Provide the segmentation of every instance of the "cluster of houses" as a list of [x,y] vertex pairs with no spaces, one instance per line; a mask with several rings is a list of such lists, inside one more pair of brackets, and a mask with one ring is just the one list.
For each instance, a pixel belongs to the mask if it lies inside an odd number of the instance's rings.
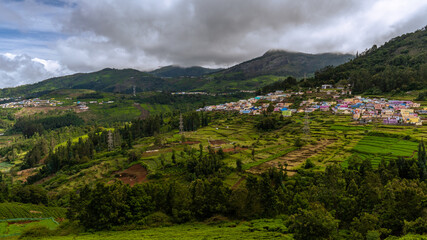
[[88,104],[96,104],[100,105],[107,104],[111,104],[115,102],[113,101],[99,101],[99,102],[95,100],[87,102],[81,101],[73,102],[73,104],[77,105],[77,106],[81,111],[85,111],[89,110]]
[[344,99],[342,103],[338,106],[337,110],[340,109],[350,110],[353,115],[353,119],[362,122],[370,122],[380,120],[385,124],[405,124],[422,125],[422,120],[419,114],[425,114],[425,109],[421,108],[420,103],[415,103],[411,101],[389,100],[383,98],[377,99],[373,99],[357,97],[350,99]]
[[[359,96],[352,98],[333,98],[333,101],[321,101],[320,97],[303,101],[297,106],[287,99],[293,95],[300,95],[305,94],[300,92],[288,93],[283,93],[281,90],[274,93],[270,93],[264,96],[259,96],[245,100],[216,105],[207,106],[196,111],[237,111],[242,114],[257,115],[261,114],[265,111],[270,111],[279,112],[286,117],[290,117],[294,113],[310,113],[316,111],[330,112],[336,114],[352,115],[354,120],[364,123],[376,121],[381,121],[385,124],[405,124],[422,125],[422,120],[419,114],[427,114],[427,108],[421,108],[420,104],[410,101],[388,100],[383,98],[377,99],[363,98]],[[273,107],[270,107],[271,103]]]
[[10,102],[5,103],[1,104],[0,105],[1,108],[13,108],[32,107],[42,107],[51,106],[53,107],[58,106],[63,104],[63,103],[54,99],[46,100],[42,100],[38,98],[33,98],[35,99],[28,99]]

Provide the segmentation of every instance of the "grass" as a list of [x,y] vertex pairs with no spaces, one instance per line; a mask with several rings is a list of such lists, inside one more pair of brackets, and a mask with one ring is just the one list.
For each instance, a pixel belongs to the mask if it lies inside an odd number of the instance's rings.
[[51,230],[57,229],[58,225],[59,224],[52,219],[43,219],[39,221],[34,221],[30,222],[26,221],[16,221],[18,222],[8,221],[0,222],[0,237],[16,236],[22,234],[23,231],[27,229],[32,228],[36,226],[44,226]]
[[94,239],[113,240],[118,239],[125,240],[150,239],[154,240],[159,239],[178,239],[182,240],[191,239],[228,239],[232,240],[243,239],[293,239],[290,234],[281,233],[287,230],[281,220],[268,219],[266,220],[260,220],[238,223],[228,222],[217,224],[194,223],[157,228],[152,228],[144,230],[120,231],[99,232],[82,234],[77,236],[72,235],[66,236],[59,236],[44,238],[42,239],[63,240],[69,240],[73,239],[90,240]]

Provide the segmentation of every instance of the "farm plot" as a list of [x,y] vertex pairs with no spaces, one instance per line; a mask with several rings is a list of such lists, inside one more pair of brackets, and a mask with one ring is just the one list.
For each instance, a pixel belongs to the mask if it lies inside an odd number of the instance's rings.
[[412,156],[417,149],[418,143],[406,140],[403,140],[395,138],[387,137],[369,136],[365,136],[353,149],[353,151],[363,153],[382,155],[403,156],[408,157]]
[[66,208],[54,207],[47,207],[39,205],[28,204],[14,203],[0,203],[0,219],[23,218],[44,218],[48,217],[59,218],[65,218],[66,212]]
[[15,219],[7,220],[0,222],[0,237],[6,237],[17,236],[21,235],[24,230],[35,226],[44,226],[52,230],[56,229],[58,227],[58,223],[52,218],[40,219],[27,219],[23,218],[25,219]]

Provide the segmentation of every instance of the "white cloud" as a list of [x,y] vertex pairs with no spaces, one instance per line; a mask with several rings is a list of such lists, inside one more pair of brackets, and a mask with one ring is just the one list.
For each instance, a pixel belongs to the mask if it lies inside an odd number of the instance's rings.
[[57,61],[47,60],[36,58],[32,58],[26,54],[21,55],[9,53],[0,54],[0,87],[11,87],[26,84],[38,82],[45,79],[53,77],[72,73],[67,69],[61,66]]

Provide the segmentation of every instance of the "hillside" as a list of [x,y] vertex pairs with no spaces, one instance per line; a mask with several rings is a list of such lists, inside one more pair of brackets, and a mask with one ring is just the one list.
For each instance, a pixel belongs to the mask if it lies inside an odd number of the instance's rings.
[[242,74],[246,77],[254,77],[264,75],[274,75],[287,76],[302,77],[306,74],[309,75],[326,66],[334,65],[335,66],[343,63],[353,58],[355,56],[348,54],[337,54],[331,53],[315,54],[311,54],[296,52],[291,52],[280,50],[270,50],[263,55],[254,59],[244,62],[223,71],[221,73],[225,74],[234,73],[234,74],[238,73]]
[[66,76],[53,78],[29,85],[25,85],[14,88],[0,89],[0,96],[14,96],[27,94],[40,95],[58,89],[88,89],[105,92],[126,93],[132,93],[134,85],[137,91],[148,91],[163,90],[167,89],[168,85],[165,80],[137,70],[131,69],[115,69],[107,68],[96,72],[88,73],[82,73]]
[[170,65],[172,66],[166,66],[155,70],[150,72],[149,73],[155,76],[160,77],[176,78],[177,77],[198,77],[203,75],[208,74],[222,70],[223,69],[215,69],[205,68],[198,66],[189,67],[185,68],[185,67],[176,66]]
[[195,66],[195,67],[184,68],[176,66],[169,66],[158,69],[151,72],[143,72],[133,69],[115,69],[107,68],[96,72],[88,73],[81,73],[48,79],[34,84],[25,85],[13,88],[0,89],[0,97],[16,96],[37,97],[58,89],[89,89],[103,92],[122,93],[128,94],[133,92],[134,85],[137,92],[158,91],[182,91],[197,90],[218,92],[244,90],[254,90],[278,80],[277,76],[290,76],[301,77],[305,74],[312,74],[323,67],[342,63],[352,58],[352,55],[336,54],[329,53],[321,54],[316,54],[294,53],[283,51],[269,51],[262,56],[246,62],[237,65],[225,70],[204,68]]
[[379,47],[375,45],[371,48],[366,50],[353,60],[349,62],[336,67],[323,69],[315,74],[314,85],[319,85],[323,83],[337,83],[340,81],[352,84],[354,92],[360,93],[368,90],[373,93],[377,93],[395,91],[401,90],[405,91],[425,88],[427,85],[427,28],[423,28],[412,33],[408,33],[392,39]]

